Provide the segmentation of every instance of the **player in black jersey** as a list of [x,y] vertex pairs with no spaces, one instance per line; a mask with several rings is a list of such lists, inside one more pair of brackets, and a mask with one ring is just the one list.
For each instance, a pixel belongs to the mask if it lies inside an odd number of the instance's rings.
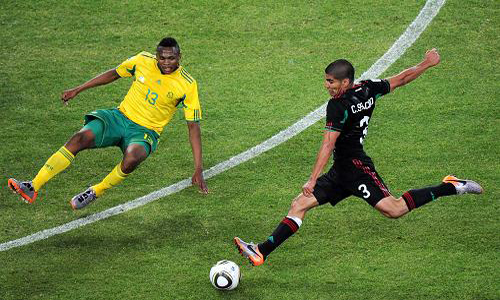
[[[236,236],[233,241],[242,255],[248,258],[253,265],[261,265],[268,255],[283,242],[297,231],[301,225],[307,211],[317,206],[327,203],[334,205],[349,196],[353,195],[363,199],[386,217],[397,218],[439,197],[467,193],[479,194],[484,191],[479,184],[473,181],[458,179],[451,175],[446,176],[440,185],[419,189],[409,190],[399,198],[393,197],[376,170],[372,161],[363,150],[363,141],[367,132],[367,128],[378,98],[416,79],[428,69],[440,63],[440,56],[435,48],[426,52],[424,60],[417,65],[403,71],[397,75],[381,80],[366,80],[354,85],[354,67],[346,60],[342,59],[334,61],[325,70],[325,86],[332,98],[328,102],[324,137],[309,180],[304,184],[301,194],[294,199],[287,215],[267,240],[257,245],[245,242]],[[334,164],[326,174],[320,175],[333,150]]]

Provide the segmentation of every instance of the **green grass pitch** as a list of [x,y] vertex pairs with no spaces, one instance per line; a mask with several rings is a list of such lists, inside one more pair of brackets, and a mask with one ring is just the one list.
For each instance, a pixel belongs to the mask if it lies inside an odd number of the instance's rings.
[[[443,198],[396,220],[388,220],[359,199],[349,198],[333,208],[326,206],[311,210],[299,232],[274,252],[264,266],[253,268],[233,249],[232,238],[237,235],[257,243],[271,233],[310,174],[322,137],[323,120],[282,145],[206,181],[212,193],[205,197],[192,187],[142,207],[48,239],[0,253],[0,299],[500,299],[499,140],[499,2],[494,0],[448,0],[432,23],[407,52],[380,77],[388,76],[419,62],[427,48],[437,47],[443,62],[406,87],[384,97],[376,108],[364,146],[393,193],[398,196],[408,189],[434,184],[449,173],[481,181],[486,191],[485,195]],[[7,188],[8,177],[31,179],[49,156],[81,128],[84,114],[94,109],[116,107],[127,91],[131,80],[123,79],[112,84],[83,92],[65,108],[59,99],[62,91],[85,81],[141,51],[153,51],[161,38],[170,34],[179,40],[183,54],[183,65],[198,80],[203,111],[202,131],[205,170],[263,141],[324,103],[329,98],[323,87],[323,68],[337,57],[352,60],[359,76],[387,51],[425,5],[425,0],[278,1],[145,1],[20,1],[2,0],[0,6],[0,140],[0,244],[99,212],[192,176],[193,165],[185,123],[179,113],[165,129],[159,149],[125,181],[85,210],[73,212],[68,203],[71,197],[106,176],[122,157],[117,147],[80,153],[72,166],[47,184],[35,205],[23,205]],[[232,292],[216,291],[208,280],[209,268],[220,259],[229,259],[240,265],[242,273],[241,285]]]

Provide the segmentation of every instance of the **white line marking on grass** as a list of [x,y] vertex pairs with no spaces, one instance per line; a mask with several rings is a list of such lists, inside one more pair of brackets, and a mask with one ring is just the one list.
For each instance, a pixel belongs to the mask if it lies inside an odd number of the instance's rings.
[[[78,219],[54,228],[44,230],[22,238],[0,244],[0,251],[5,251],[17,247],[25,245],[54,236],[118,214],[128,211],[182,190],[191,185],[190,179],[186,179],[172,185],[146,195],[131,201],[81,219]],[[416,18],[386,53],[365,72],[361,75],[360,79],[375,78],[379,76],[407,50],[416,40],[438,13],[440,9],[444,4],[446,0],[428,0]],[[204,172],[205,180],[232,168],[257,156],[267,151],[288,140],[304,130],[324,117],[327,103],[321,106],[292,125],[260,144],[210,168]]]

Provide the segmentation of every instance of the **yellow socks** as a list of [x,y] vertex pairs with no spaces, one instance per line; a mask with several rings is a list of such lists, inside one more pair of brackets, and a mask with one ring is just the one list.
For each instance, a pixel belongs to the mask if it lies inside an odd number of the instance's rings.
[[96,196],[99,197],[108,189],[121,183],[129,174],[124,173],[121,169],[121,161],[99,184],[92,186],[92,189],[96,192]]
[[[55,153],[50,157],[35,177],[32,182],[35,191],[37,191],[48,181],[53,177],[68,167],[74,161],[74,155],[63,146]],[[121,162],[98,184],[93,186],[92,188],[96,193],[97,197],[101,196],[104,192],[106,190],[121,183],[128,175],[121,170]]]
[[72,163],[74,159],[74,155],[68,150],[63,146],[55,153],[51,156],[40,170],[32,182],[34,188],[36,192],[48,181],[53,177],[68,167]]

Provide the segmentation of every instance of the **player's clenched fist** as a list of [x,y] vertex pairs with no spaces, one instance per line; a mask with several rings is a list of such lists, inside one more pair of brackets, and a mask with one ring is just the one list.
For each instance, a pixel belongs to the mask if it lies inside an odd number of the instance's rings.
[[78,94],[78,90],[75,88],[73,89],[65,90],[61,96],[61,100],[64,102],[62,103],[66,105],[68,104],[67,102],[73,98]]
[[433,48],[433,49],[426,51],[425,58],[430,64],[432,66],[439,64],[440,60],[440,56],[436,48]]

